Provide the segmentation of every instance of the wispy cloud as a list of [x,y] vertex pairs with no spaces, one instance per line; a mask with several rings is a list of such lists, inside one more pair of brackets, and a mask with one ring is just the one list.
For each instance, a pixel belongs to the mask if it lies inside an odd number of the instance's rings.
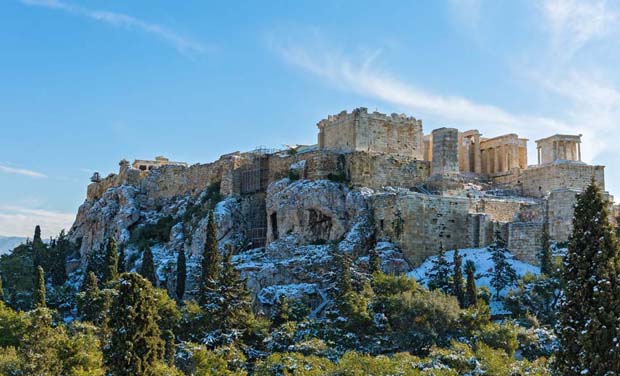
[[559,53],[569,57],[590,41],[617,32],[620,19],[620,12],[611,8],[606,0],[593,0],[589,1],[577,0],[545,0],[540,3],[546,22],[545,23],[551,32],[554,50]]
[[117,27],[124,27],[128,29],[135,29],[152,35],[167,42],[183,53],[196,53],[201,54],[207,52],[210,48],[206,46],[202,43],[181,35],[176,32],[158,24],[149,22],[143,20],[126,14],[101,10],[95,10],[57,0],[21,0],[22,3],[29,6],[35,6],[48,8],[62,11],[79,16],[85,17]]
[[322,79],[327,83],[360,95],[390,103],[411,111],[418,116],[460,127],[474,127],[493,134],[520,130],[533,131],[543,129],[550,133],[554,131],[561,132],[571,128],[566,124],[558,120],[537,116],[515,114],[493,105],[479,103],[457,95],[444,95],[431,92],[407,83],[380,69],[374,63],[376,55],[365,58],[347,56],[325,46],[309,48],[307,43],[292,43],[288,44],[274,44],[274,48],[279,52],[286,62],[302,69]]
[[47,178],[47,175],[46,175],[42,173],[27,169],[13,167],[2,164],[0,164],[0,172],[12,174],[16,174],[35,178]]
[[75,217],[74,214],[15,206],[5,205],[0,205],[0,235],[11,236],[32,236],[35,225],[41,225],[43,236],[47,237],[57,235],[63,229],[69,229]]

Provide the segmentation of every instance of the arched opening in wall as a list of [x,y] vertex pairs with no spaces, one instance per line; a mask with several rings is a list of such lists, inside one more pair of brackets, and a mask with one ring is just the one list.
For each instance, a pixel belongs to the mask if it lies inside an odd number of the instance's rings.
[[147,167],[144,165],[140,165],[139,168],[141,171],[146,171]]
[[310,240],[317,243],[325,243],[330,240],[330,237],[333,224],[331,216],[326,215],[320,211],[315,209],[307,209],[308,221],[308,228]]
[[278,213],[274,212],[270,215],[270,220],[272,235],[273,240],[277,240],[279,237],[277,221],[277,214]]

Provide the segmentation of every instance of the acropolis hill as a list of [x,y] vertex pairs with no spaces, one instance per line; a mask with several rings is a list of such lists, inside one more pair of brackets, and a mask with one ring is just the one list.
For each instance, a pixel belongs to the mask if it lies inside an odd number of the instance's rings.
[[[218,232],[222,243],[231,242],[239,252],[268,245],[267,252],[291,252],[307,245],[334,244],[340,249],[362,257],[373,243],[389,244],[412,268],[437,251],[440,243],[447,249],[481,247],[491,244],[496,229],[502,233],[515,257],[536,264],[545,227],[554,241],[566,242],[571,231],[572,209],[577,194],[593,180],[604,189],[604,167],[589,165],[581,161],[581,135],[553,135],[537,141],[536,165],[528,165],[527,140],[514,134],[484,136],[476,130],[459,131],[455,128],[441,128],[424,135],[422,120],[398,114],[387,115],[359,108],[349,112],[343,111],[318,122],[318,144],[277,151],[259,150],[226,154],[214,162],[189,166],[160,157],[153,161],[120,162],[120,171],[103,179],[95,176],[71,232],[72,239],[82,239],[82,256],[101,245],[107,236],[117,236],[120,242],[130,243],[132,230],[165,215],[181,222],[190,208],[205,202],[209,189],[220,187],[217,206]],[[203,214],[188,231],[184,224],[172,226],[166,249],[183,249],[193,255],[200,254],[205,235],[197,230],[206,223]],[[267,283],[257,279],[256,283],[264,287]]]

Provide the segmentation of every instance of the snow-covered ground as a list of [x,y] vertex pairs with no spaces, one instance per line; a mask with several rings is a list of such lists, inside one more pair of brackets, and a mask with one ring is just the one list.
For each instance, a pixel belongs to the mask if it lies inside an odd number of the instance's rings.
[[[490,284],[490,273],[493,267],[493,263],[491,259],[491,255],[487,248],[468,248],[466,249],[459,249],[459,253],[463,258],[463,269],[466,262],[470,260],[474,262],[476,270],[476,283],[477,287],[487,286],[494,294],[494,290]],[[409,278],[414,278],[420,283],[427,287],[427,281],[426,274],[432,266],[433,261],[438,256],[432,256],[425,260],[423,264],[408,273]],[[510,257],[509,262],[515,270],[518,276],[521,277],[527,273],[531,273],[536,275],[540,274],[540,268],[536,266],[511,258]],[[490,306],[493,314],[499,314],[504,312],[502,303],[493,301]],[[454,251],[446,251],[445,256],[448,261],[453,263]],[[502,297],[510,290],[510,286],[499,293]]]

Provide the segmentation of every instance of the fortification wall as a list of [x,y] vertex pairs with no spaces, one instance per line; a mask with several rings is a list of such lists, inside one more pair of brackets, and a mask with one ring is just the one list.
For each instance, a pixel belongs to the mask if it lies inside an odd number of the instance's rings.
[[437,253],[440,241],[446,249],[463,248],[470,247],[472,243],[470,232],[469,200],[465,198],[433,196],[415,193],[401,194],[386,193],[373,197],[372,208],[379,240],[383,238],[392,240],[402,249],[407,261],[414,265],[418,265],[428,257]]
[[531,264],[538,265],[539,263],[539,259],[538,254],[542,247],[543,221],[537,222],[512,222],[507,225],[508,231],[507,244],[508,248],[514,256],[516,258]]
[[556,189],[568,188],[582,191],[589,185],[593,177],[599,186],[604,190],[605,185],[604,176],[604,166],[593,166],[578,162],[561,161],[551,164],[536,166],[531,166],[526,169],[515,169],[503,175],[493,177],[493,181],[497,184],[513,188],[521,192],[525,196],[542,198],[550,192]]
[[320,121],[317,125],[320,130],[318,138],[319,148],[344,152],[361,151],[392,154],[403,155],[422,160],[423,156],[423,134],[421,121],[414,118],[397,114],[387,115],[376,112],[368,113],[366,108],[359,108],[349,113],[345,111]]
[[472,211],[476,213],[483,213],[489,215],[492,220],[500,222],[509,222],[517,220],[542,220],[542,207],[540,203],[534,201],[530,201],[515,199],[495,199],[483,198],[483,199],[472,201]]

